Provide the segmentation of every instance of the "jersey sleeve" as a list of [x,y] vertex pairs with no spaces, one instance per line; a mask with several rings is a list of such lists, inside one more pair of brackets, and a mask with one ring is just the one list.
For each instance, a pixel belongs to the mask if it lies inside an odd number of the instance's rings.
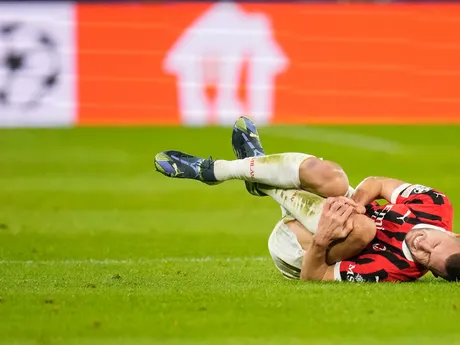
[[364,258],[359,258],[341,261],[336,263],[334,269],[334,280],[338,281],[359,282],[401,282],[414,280],[409,277],[400,274],[400,271],[397,272],[392,269],[384,257],[373,255],[375,256]]
[[414,214],[419,218],[421,222],[437,226],[449,231],[452,231],[453,214],[453,208],[449,199],[446,195],[434,189],[418,184],[411,184],[405,183],[393,191],[391,198],[391,203],[396,204],[406,204]]

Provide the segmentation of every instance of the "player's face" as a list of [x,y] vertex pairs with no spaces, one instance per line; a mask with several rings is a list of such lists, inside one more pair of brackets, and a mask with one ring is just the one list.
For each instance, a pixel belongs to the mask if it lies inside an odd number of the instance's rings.
[[409,232],[406,236],[406,243],[415,261],[425,266],[435,274],[441,276],[446,276],[445,262],[449,256],[460,252],[460,244],[458,240],[453,237],[450,233],[429,229],[417,229]]

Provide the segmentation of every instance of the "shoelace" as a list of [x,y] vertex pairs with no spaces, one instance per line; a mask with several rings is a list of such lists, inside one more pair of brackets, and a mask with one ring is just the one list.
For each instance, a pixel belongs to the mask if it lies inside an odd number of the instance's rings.
[[199,180],[203,180],[203,172],[205,172],[213,167],[214,163],[214,161],[212,158],[212,156],[209,156],[209,157],[205,159],[199,164],[200,168],[200,169],[199,173],[194,177],[197,177],[201,179]]
[[[202,160],[198,160],[192,163],[190,160],[193,156],[190,155],[185,153],[180,154],[174,155],[174,158],[182,163],[191,167],[195,170],[197,170],[197,172],[194,177],[196,179],[203,180],[202,176],[204,172],[212,168],[214,161],[210,155],[207,159]],[[184,175],[184,172],[182,172],[178,175]]]

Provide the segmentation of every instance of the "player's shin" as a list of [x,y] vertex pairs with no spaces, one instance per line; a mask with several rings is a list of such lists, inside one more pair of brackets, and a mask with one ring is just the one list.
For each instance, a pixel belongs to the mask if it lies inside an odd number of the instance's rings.
[[299,188],[301,184],[299,178],[299,169],[302,162],[313,156],[301,153],[284,153],[255,157],[250,157],[243,159],[230,161],[222,160],[216,160],[214,164],[214,172],[215,176],[218,181],[224,181],[234,179],[239,179],[247,181],[259,183],[280,188]]

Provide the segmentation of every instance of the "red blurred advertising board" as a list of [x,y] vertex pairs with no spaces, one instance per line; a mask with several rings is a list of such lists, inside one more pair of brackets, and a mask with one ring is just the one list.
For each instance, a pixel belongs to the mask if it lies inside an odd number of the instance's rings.
[[79,124],[180,124],[231,123],[236,115],[247,114],[262,122],[283,123],[411,123],[460,122],[460,5],[395,5],[229,4],[184,3],[171,5],[83,5],[78,7],[79,68]]
[[[0,4],[0,24],[7,29],[13,19],[22,25],[0,37],[0,53],[9,47],[14,36],[38,37],[33,32],[44,33],[54,40],[52,45],[38,47],[51,57],[51,61],[56,67],[50,68],[50,58],[43,59],[43,68],[34,74],[55,78],[55,82],[44,91],[34,89],[44,84],[40,79],[18,83],[7,70],[0,69],[0,95],[6,105],[0,113],[0,124],[54,125],[191,125],[230,124],[240,115],[250,115],[258,124],[277,123],[312,124],[399,124],[460,123],[460,4],[324,4],[290,3],[252,4],[185,2],[181,3],[101,4],[38,4],[18,11],[13,5]],[[15,97],[26,99],[15,103],[10,101]],[[29,95],[23,95],[25,88],[30,89]],[[41,12],[44,20],[37,25]],[[41,43],[31,42],[32,49]]]

